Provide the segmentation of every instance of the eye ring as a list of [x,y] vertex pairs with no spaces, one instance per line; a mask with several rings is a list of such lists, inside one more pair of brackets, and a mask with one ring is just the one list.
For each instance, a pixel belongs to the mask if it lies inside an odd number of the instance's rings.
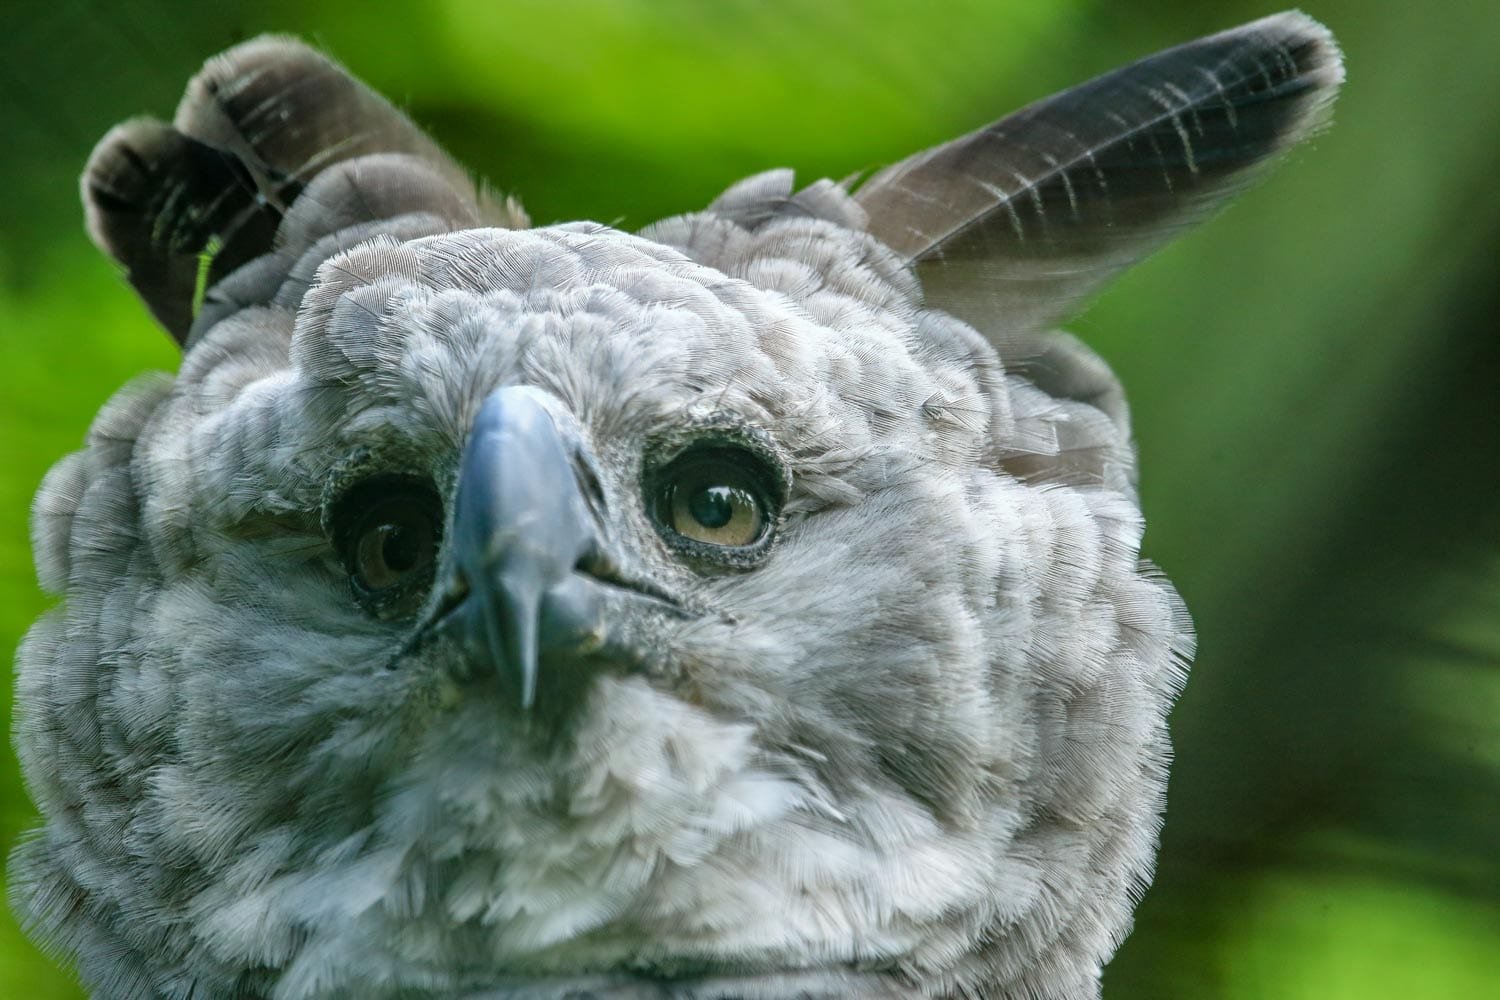
[[667,543],[690,560],[746,569],[758,563],[768,549],[776,526],[781,501],[780,478],[768,459],[756,450],[722,442],[689,447],[647,477],[647,506],[656,528]]
[[328,518],[331,538],[358,602],[379,618],[405,617],[415,613],[424,601],[434,579],[443,526],[442,502],[430,480],[413,476],[384,474],[366,478],[343,492],[335,502]]

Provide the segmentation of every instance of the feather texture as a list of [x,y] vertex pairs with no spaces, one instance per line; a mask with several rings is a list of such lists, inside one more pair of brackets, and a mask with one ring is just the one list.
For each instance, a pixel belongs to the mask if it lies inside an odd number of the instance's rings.
[[298,206],[300,249],[342,228],[424,210],[439,217],[445,230],[487,224],[521,228],[529,223],[516,202],[493,203],[477,194],[467,174],[399,111],[328,58],[292,39],[264,36],[212,58],[189,85],[171,126],[149,120],[131,121],[111,131],[94,150],[81,182],[88,229],[96,244],[125,267],[130,281],[159,321],[179,344],[186,343],[204,290],[271,249],[284,218]]
[[995,340],[1004,356],[1012,340],[1065,319],[1105,282],[1211,214],[1262,173],[1277,156],[1326,125],[1343,71],[1339,50],[1326,28],[1299,12],[1287,12],[1178,46],[1026,107],[984,128],[879,171],[855,195],[870,217],[869,230],[916,266],[928,303],[963,318]]
[[[1170,582],[1143,561],[1134,456],[1121,386],[1085,344],[1037,326],[1221,199],[1324,115],[1338,57],[1324,31],[1286,14],[1158,56],[889,170],[859,191],[774,170],[736,183],[705,209],[630,234],[588,222],[529,229],[515,205],[492,206],[412,123],[327,59],[286,38],[252,41],[206,64],[170,125],[137,120],[108,134],[84,176],[90,231],[185,350],[179,373],[129,387],[102,411],[85,449],[49,474],[33,510],[38,572],[66,601],[34,627],[19,654],[17,749],[45,825],[12,856],[8,884],[29,931],[74,957],[89,987],[107,998],[560,997],[813,998],[1091,997],[1151,875],[1169,754],[1166,718],[1194,649],[1191,621]],[[738,503],[760,535],[746,545],[678,532],[679,498],[693,517]],[[537,706],[518,706],[501,675],[524,634]],[[546,558],[545,588],[510,571]],[[453,631],[462,620],[484,624],[483,643]]]

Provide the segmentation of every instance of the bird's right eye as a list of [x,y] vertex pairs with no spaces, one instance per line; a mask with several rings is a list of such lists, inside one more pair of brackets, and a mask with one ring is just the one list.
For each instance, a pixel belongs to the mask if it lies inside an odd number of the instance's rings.
[[336,552],[350,577],[357,597],[366,608],[384,619],[415,614],[432,586],[443,525],[441,500],[431,482],[414,476],[376,476],[353,486],[337,500],[329,520]]

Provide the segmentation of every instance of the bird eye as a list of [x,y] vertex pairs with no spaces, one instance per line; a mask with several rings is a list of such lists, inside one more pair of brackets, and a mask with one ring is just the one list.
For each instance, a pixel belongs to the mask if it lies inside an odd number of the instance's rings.
[[654,480],[654,516],[666,540],[697,555],[710,555],[716,550],[752,548],[768,539],[775,515],[772,502],[774,477],[761,456],[741,448],[717,447],[692,450],[678,457],[656,473]]
[[379,476],[354,486],[338,500],[330,519],[336,548],[362,603],[383,618],[413,613],[422,603],[433,579],[442,528],[442,504],[431,482],[406,476]]

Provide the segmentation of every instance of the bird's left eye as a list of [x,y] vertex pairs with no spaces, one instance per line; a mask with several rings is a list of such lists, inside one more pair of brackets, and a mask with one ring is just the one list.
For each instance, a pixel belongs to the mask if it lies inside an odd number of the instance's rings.
[[771,484],[775,479],[763,459],[751,452],[739,448],[717,447],[691,450],[663,467],[655,476],[653,513],[659,528],[670,543],[697,555],[710,555],[717,550],[748,550],[768,540],[775,517]]
[[727,546],[743,546],[757,541],[765,528],[765,517],[755,496],[748,489],[726,482],[694,482],[670,487],[669,526],[678,533],[699,542]]
[[336,503],[331,519],[335,546],[363,605],[384,618],[413,613],[420,606],[432,584],[442,529],[442,506],[432,483],[408,476],[379,476],[354,486]]

